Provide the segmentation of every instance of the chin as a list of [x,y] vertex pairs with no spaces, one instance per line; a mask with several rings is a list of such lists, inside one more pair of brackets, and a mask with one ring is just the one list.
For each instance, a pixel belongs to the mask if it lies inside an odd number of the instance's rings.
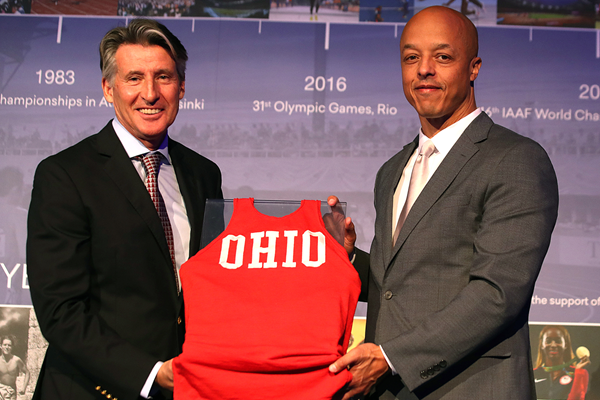
[[420,116],[428,118],[437,118],[440,116],[441,112],[435,105],[427,104],[428,105],[418,104],[418,103],[413,106]]
[[154,137],[162,135],[166,130],[167,130],[168,126],[164,126],[160,125],[162,126],[154,126],[150,127],[147,129],[142,129],[140,130],[143,135],[147,137]]
[[418,113],[421,118],[425,118],[429,120],[441,119],[445,117],[439,113],[429,112],[418,112]]

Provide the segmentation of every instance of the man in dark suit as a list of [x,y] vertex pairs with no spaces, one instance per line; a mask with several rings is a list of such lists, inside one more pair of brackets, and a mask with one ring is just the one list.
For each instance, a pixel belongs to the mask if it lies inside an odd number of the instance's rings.
[[[330,366],[332,373],[347,367],[354,374],[343,399],[360,398],[366,395],[382,399],[535,399],[527,319],[533,288],[547,250],[557,215],[558,193],[555,173],[545,151],[535,142],[497,125],[475,105],[474,84],[481,66],[476,29],[468,18],[446,7],[430,7],[415,15],[404,28],[400,43],[403,86],[406,98],[418,113],[422,127],[418,137],[383,165],[376,178],[374,202],[377,214],[370,256],[357,251],[355,264],[363,279],[363,294],[368,296],[366,341]],[[347,219],[346,249],[352,253],[355,237],[351,221]]]
[[[41,329],[49,345],[33,398],[46,400],[59,399],[137,399],[151,396],[156,399],[172,397],[171,359],[180,353],[184,336],[183,307],[177,268],[199,249],[205,198],[222,198],[220,171],[215,164],[168,137],[167,128],[174,122],[185,88],[185,65],[188,55],[179,40],[161,24],[150,20],[133,20],[128,27],[116,28],[107,33],[100,45],[104,97],[114,105],[116,117],[97,134],[41,162],[36,171],[28,220],[27,258],[32,299]],[[150,166],[139,158],[149,154],[159,165]]]

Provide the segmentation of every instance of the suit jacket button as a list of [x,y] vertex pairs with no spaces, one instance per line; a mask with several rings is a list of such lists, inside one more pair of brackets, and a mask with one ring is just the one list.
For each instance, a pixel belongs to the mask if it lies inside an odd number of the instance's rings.
[[389,290],[384,293],[384,297],[386,300],[390,300],[393,296],[393,295],[392,291],[389,291]]
[[182,318],[179,316],[177,319],[177,324],[181,324],[182,322]]
[[441,368],[445,368],[447,366],[447,362],[445,360],[441,360],[439,363],[439,365]]
[[439,364],[435,364],[433,367],[433,369],[436,373],[437,372],[441,370],[441,368]]
[[431,376],[433,376],[435,374],[434,369],[433,367],[429,367],[427,370],[427,374]]
[[424,370],[420,372],[420,375],[422,379],[428,379],[429,375],[428,375],[426,370]]
[[96,389],[97,391],[101,391],[101,386],[97,386]]

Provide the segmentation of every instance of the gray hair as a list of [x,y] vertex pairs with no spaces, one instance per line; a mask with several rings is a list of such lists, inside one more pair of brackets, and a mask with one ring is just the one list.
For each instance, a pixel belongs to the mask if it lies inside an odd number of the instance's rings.
[[132,20],[127,27],[118,27],[111,30],[106,34],[100,43],[100,66],[103,78],[107,80],[110,85],[112,85],[117,69],[115,56],[118,49],[121,45],[128,44],[137,44],[146,46],[153,45],[159,46],[166,50],[175,62],[178,75],[181,82],[185,81],[185,77],[186,61],[188,60],[187,51],[176,36],[171,33],[165,26],[154,20],[140,18]]

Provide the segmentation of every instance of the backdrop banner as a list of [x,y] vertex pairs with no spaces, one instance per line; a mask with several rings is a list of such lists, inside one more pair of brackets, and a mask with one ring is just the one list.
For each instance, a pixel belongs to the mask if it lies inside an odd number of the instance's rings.
[[[223,172],[224,198],[247,197],[284,200],[321,199],[333,193],[348,204],[347,213],[357,225],[359,247],[369,250],[374,225],[373,184],[379,167],[419,133],[418,115],[403,97],[398,43],[404,23],[365,24],[351,23],[280,22],[265,20],[198,18],[159,19],[179,38],[189,51],[185,98],[180,101],[180,111],[169,135],[217,163]],[[559,179],[560,211],[552,243],[535,290],[530,313],[534,361],[538,351],[538,335],[544,325],[567,325],[575,346],[587,346],[591,352],[590,381],[586,399],[600,399],[600,377],[597,338],[600,332],[600,71],[600,31],[588,29],[500,26],[479,26],[480,54],[484,62],[475,87],[478,104],[494,121],[540,142],[550,155]],[[115,114],[102,95],[98,43],[110,28],[128,23],[127,17],[0,15],[0,217],[0,335],[14,335],[13,352],[25,361],[32,374],[25,398],[32,393],[45,345],[32,312],[25,257],[26,217],[34,171],[39,161],[99,131]],[[366,315],[362,304],[358,317]]]

